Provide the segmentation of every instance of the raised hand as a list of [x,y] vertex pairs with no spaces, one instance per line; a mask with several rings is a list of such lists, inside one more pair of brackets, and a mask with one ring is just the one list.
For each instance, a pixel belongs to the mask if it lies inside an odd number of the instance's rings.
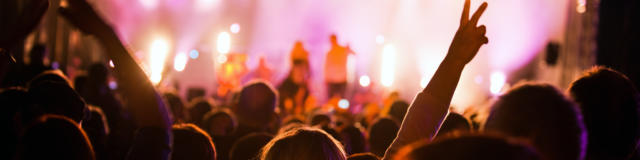
[[469,20],[470,0],[466,0],[465,2],[459,27],[450,46],[449,51],[445,60],[451,61],[461,65],[465,65],[473,59],[482,45],[488,43],[488,39],[485,35],[486,31],[486,27],[483,25],[477,26],[478,21],[481,16],[487,7],[488,4],[485,2],[481,4],[481,5]]

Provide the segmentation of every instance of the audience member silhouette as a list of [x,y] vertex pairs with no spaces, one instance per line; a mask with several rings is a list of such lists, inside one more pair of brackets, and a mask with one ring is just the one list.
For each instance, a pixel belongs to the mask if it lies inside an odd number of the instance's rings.
[[216,151],[214,144],[208,134],[194,124],[185,123],[183,124],[179,124],[173,125],[172,134],[173,132],[173,143],[171,155],[172,160],[216,160],[217,149]]
[[188,111],[189,113],[190,123],[193,123],[201,127],[204,127],[201,125],[202,119],[203,119],[205,114],[206,114],[214,108],[213,104],[210,100],[203,97],[197,97],[199,98],[194,98],[189,104]]
[[109,129],[107,123],[107,121],[103,112],[100,108],[93,106],[88,106],[89,111],[89,115],[82,123],[81,127],[85,132],[89,139],[93,147],[94,153],[95,151],[95,156],[97,160],[105,160],[109,159],[107,148],[107,137],[109,133]]
[[245,136],[237,140],[237,141],[231,148],[229,158],[231,160],[258,160],[261,149],[274,137],[272,135],[265,133],[253,133]]
[[391,104],[388,114],[389,116],[399,122],[403,122],[402,121],[404,118],[408,109],[409,105],[406,101],[398,100]]
[[340,130],[341,140],[342,144],[347,155],[350,155],[358,153],[363,153],[367,151],[366,146],[366,141],[364,135],[359,127],[353,126],[354,125],[350,125]]
[[381,157],[384,155],[386,150],[394,140],[399,129],[399,125],[395,120],[388,118],[380,118],[373,123],[369,129],[368,134],[369,135],[368,140],[369,145],[371,153],[375,154],[376,156]]
[[583,159],[585,154],[587,136],[581,115],[575,103],[564,95],[554,87],[546,84],[525,83],[517,85],[499,98],[497,102],[493,105],[483,130],[491,132],[498,132],[506,135],[529,140],[540,154],[542,159],[558,160]]
[[274,120],[275,110],[277,103],[277,92],[268,84],[261,81],[254,81],[244,86],[241,91],[236,105],[232,107],[232,110],[235,114],[238,121],[238,127],[234,135],[235,137],[239,138],[254,132],[265,132],[269,131],[269,123]]
[[640,95],[632,82],[623,74],[615,70],[603,67],[595,67],[582,74],[584,75],[572,83],[568,90],[571,96],[579,105],[581,109],[588,135],[586,155],[586,159],[628,159],[637,148],[638,142],[640,138],[640,118],[639,113],[640,105],[639,101]]
[[174,119],[174,123],[182,123],[186,122],[186,112],[185,105],[181,97],[180,97],[175,93],[171,92],[167,92],[163,94],[163,97],[167,102],[171,110],[172,115]]
[[79,160],[91,160],[95,159],[93,148],[85,132],[80,128],[76,122],[66,117],[57,115],[51,115],[47,114],[37,118],[31,126],[26,129],[21,139],[20,143],[18,159],[32,160],[39,159],[56,159]]
[[348,160],[377,160],[381,159],[377,156],[371,153],[367,152],[368,153],[359,153],[351,155],[346,159]]
[[537,160],[541,159],[533,148],[523,143],[518,143],[517,141],[498,137],[497,136],[479,135],[466,135],[464,136],[440,139],[432,142],[424,140],[407,146],[400,151],[394,158],[400,160],[422,160],[426,159],[431,160],[457,160],[480,159],[505,160]]
[[283,134],[279,134],[264,147],[260,159],[265,160],[296,160],[300,159],[317,160],[346,160],[346,155],[339,142],[323,131],[319,129],[304,127],[306,128],[300,128],[289,131]]
[[229,152],[234,142],[232,135],[237,125],[235,118],[229,110],[225,108],[220,108],[209,112],[205,115],[202,121],[202,126],[212,138],[214,143],[216,144],[216,151],[218,151],[218,159],[223,160],[229,159]]
[[472,131],[471,124],[471,122],[466,118],[458,113],[450,112],[446,118],[445,119],[437,134],[437,137],[441,137],[446,135],[449,134],[457,134],[466,133]]

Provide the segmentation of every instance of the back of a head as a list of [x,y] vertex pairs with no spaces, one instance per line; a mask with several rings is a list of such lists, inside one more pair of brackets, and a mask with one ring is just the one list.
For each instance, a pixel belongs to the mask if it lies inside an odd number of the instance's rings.
[[404,116],[405,116],[408,109],[409,105],[406,101],[398,100],[399,101],[395,101],[391,106],[388,114],[393,118],[401,122],[402,120],[403,122]]
[[457,160],[480,159],[505,160],[538,160],[540,158],[533,148],[523,143],[520,143],[516,141],[495,136],[481,135],[467,135],[456,137],[439,139],[431,142],[425,140],[414,143],[403,148],[394,156],[394,159],[403,160]]
[[348,160],[377,160],[381,159],[377,156],[371,153],[367,152],[368,153],[359,153],[351,155],[346,159]]
[[496,132],[515,137],[528,139],[544,159],[560,159],[564,160],[577,159],[583,159],[586,146],[586,134],[581,114],[575,103],[567,98],[553,86],[545,84],[536,84],[527,83],[518,85],[500,97],[498,101],[493,105],[489,116],[484,127],[485,131]]
[[26,130],[22,138],[19,159],[57,159],[80,160],[95,159],[92,147],[86,135],[83,130],[79,128],[77,123],[66,117],[57,115],[45,115],[37,119],[34,124]]
[[261,157],[262,160],[296,160],[300,159],[315,160],[346,160],[346,156],[339,142],[323,131],[319,129],[305,127],[292,130],[283,134],[278,135],[267,144],[263,149]]
[[37,75],[27,83],[27,88],[32,88],[30,87],[38,85],[41,83],[47,82],[51,82],[64,83],[70,86],[72,86],[72,84],[70,80],[66,77],[62,71],[58,70],[47,70]]
[[437,138],[448,134],[452,134],[463,133],[471,131],[471,122],[466,118],[458,113],[450,112],[444,121],[437,134]]
[[313,116],[312,116],[310,121],[310,125],[312,126],[316,126],[319,125],[323,127],[330,125],[332,122],[331,117],[327,116],[329,115],[321,114],[317,114]]
[[163,97],[167,102],[172,112],[171,112],[173,116],[175,122],[177,123],[186,121],[185,117],[185,105],[183,101],[176,93],[168,92],[163,94]]
[[595,67],[573,82],[569,90],[570,94],[581,108],[588,134],[588,138],[587,159],[606,159],[610,158],[621,159],[628,158],[635,149],[640,137],[640,117],[638,111],[639,107],[638,98],[638,92],[632,82],[623,74],[611,69],[602,67]]
[[193,124],[177,124],[173,126],[173,144],[172,148],[171,159],[178,160],[188,159],[193,160],[216,160],[216,151],[213,143],[211,139],[208,134],[198,127]]
[[374,154],[380,157],[384,155],[386,150],[390,145],[396,137],[397,133],[399,129],[397,122],[389,118],[381,118],[376,121],[373,124],[369,129],[369,139],[370,151]]
[[71,88],[68,84],[52,81],[44,81],[30,86],[29,90],[30,98],[35,103],[34,107],[45,113],[55,114],[67,116],[77,122],[80,122],[88,112],[84,101],[76,91]]
[[44,63],[43,61],[45,58],[46,53],[47,55],[47,47],[43,44],[34,44],[29,53],[30,62],[32,65],[35,64],[40,64]]
[[107,159],[104,157],[108,157],[106,154],[107,135],[109,134],[109,130],[104,112],[100,108],[93,106],[89,106],[90,113],[88,117],[82,123],[82,128],[87,135],[93,147],[97,158],[100,159]]
[[203,128],[212,136],[230,136],[237,126],[236,122],[235,117],[228,109],[224,108],[220,108],[220,109],[213,110],[205,114],[203,119],[201,123]]
[[201,120],[203,119],[204,115],[213,109],[213,104],[208,100],[204,98],[194,98],[189,104],[189,108],[188,109],[190,121],[189,122],[197,124],[200,124]]
[[2,144],[2,148],[6,148],[0,152],[0,159],[12,159],[15,155],[16,150],[16,146],[18,143],[18,134],[21,121],[18,119],[20,111],[29,104],[27,99],[28,95],[26,89],[15,87],[17,88],[0,89],[0,103],[2,106],[3,111],[0,114],[0,124],[0,128],[4,128],[6,130],[0,133]]
[[253,127],[258,127],[266,125],[271,120],[271,116],[273,115],[275,107],[277,104],[277,95],[274,89],[270,85],[265,82],[261,81],[254,81],[256,82],[251,82],[247,85],[243,87],[240,93],[237,105],[234,106],[233,111],[236,115],[240,124],[241,124]]
[[340,131],[341,139],[342,144],[344,145],[344,149],[345,151],[348,155],[365,152],[366,148],[366,141],[364,136],[360,128],[352,125],[350,125]]
[[241,138],[237,140],[237,141],[233,146],[230,151],[230,160],[249,160],[258,159],[259,154],[261,150],[273,137],[272,135],[265,133],[252,133]]

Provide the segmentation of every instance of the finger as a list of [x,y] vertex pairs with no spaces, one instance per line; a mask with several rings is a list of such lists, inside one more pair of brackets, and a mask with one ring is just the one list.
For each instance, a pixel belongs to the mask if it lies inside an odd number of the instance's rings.
[[483,45],[484,44],[487,44],[489,42],[488,37],[484,36],[483,36],[481,41]]
[[484,25],[482,25],[477,28],[479,30],[480,34],[480,35],[484,36],[486,33],[486,26]]
[[463,11],[461,16],[460,25],[461,26],[467,23],[469,19],[469,12],[470,4],[470,0],[465,0],[464,6],[463,7]]
[[483,2],[481,6],[478,9],[473,15],[469,22],[470,25],[475,26],[476,26],[479,19],[486,9],[488,4],[485,2]]

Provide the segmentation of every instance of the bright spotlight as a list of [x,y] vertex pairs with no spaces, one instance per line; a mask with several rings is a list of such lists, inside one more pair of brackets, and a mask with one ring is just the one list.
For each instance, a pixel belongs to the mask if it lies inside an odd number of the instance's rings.
[[431,77],[423,76],[420,82],[420,86],[421,88],[425,88],[428,84],[429,82]]
[[239,33],[240,29],[241,29],[239,24],[237,23],[233,23],[230,27],[230,29],[231,33],[235,34]]
[[197,59],[199,56],[199,52],[198,51],[194,49],[195,50],[191,50],[189,53],[189,57],[192,59]]
[[384,36],[382,35],[377,35],[376,38],[376,43],[381,44],[383,44],[385,40]]
[[195,6],[194,6],[196,10],[201,12],[206,11],[208,11],[215,7],[219,4],[220,0],[196,0]]
[[491,73],[490,78],[490,92],[494,95],[499,95],[506,82],[506,76],[503,72],[499,71],[495,71]]
[[109,60],[109,67],[114,68],[115,67],[113,61],[111,60]]
[[366,75],[364,75],[360,77],[359,80],[359,84],[363,87],[368,87],[370,84],[370,77]]
[[174,59],[174,69],[179,72],[183,71],[184,70],[187,63],[188,59],[185,53],[181,52],[176,55]]
[[169,51],[169,44],[166,40],[162,39],[155,39],[151,45],[150,50],[150,61],[151,77],[150,79],[152,83],[156,84],[160,82],[162,78],[162,74],[164,67],[166,57]]
[[230,51],[231,45],[231,38],[229,33],[225,32],[222,32],[218,35],[217,40],[217,51],[222,54],[226,54]]
[[382,55],[381,76],[381,84],[384,86],[389,87],[393,84],[396,59],[396,49],[393,45],[389,44],[388,44],[384,46],[384,47]]
[[146,9],[152,9],[156,8],[156,7],[158,4],[158,0],[139,0],[140,4]]
[[346,99],[341,99],[340,101],[339,99],[338,106],[342,109],[348,109],[348,108],[350,104],[348,100]]

